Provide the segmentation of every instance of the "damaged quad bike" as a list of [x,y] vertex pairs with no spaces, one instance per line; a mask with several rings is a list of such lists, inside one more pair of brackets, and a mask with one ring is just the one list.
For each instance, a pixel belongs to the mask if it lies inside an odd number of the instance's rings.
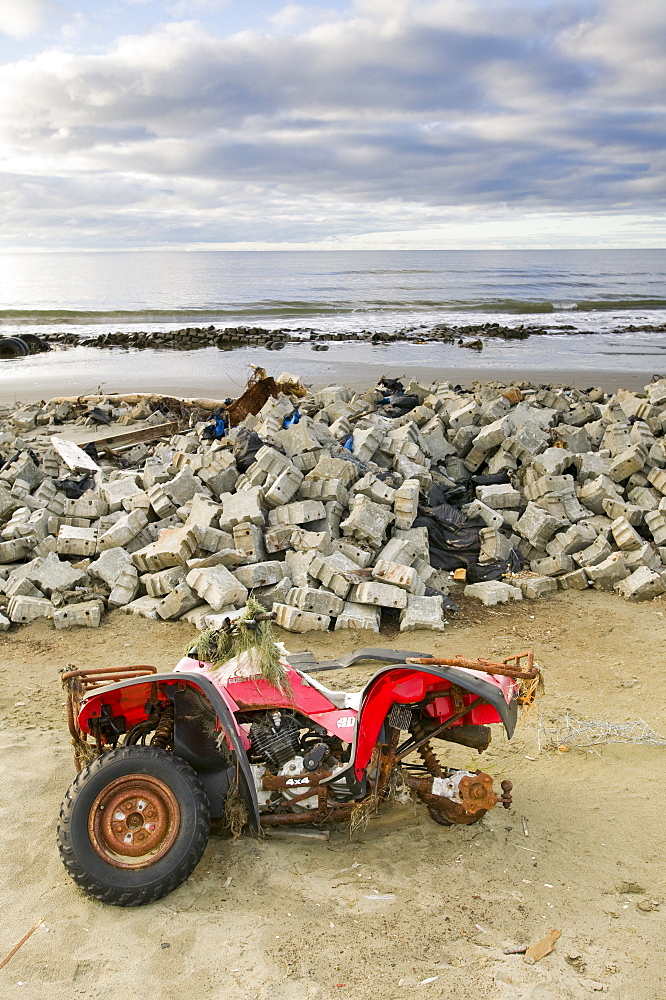
[[[317,664],[308,653],[290,654],[273,641],[270,618],[251,604],[245,616],[203,634],[171,673],[158,673],[154,667],[69,669],[63,673],[77,773],[62,803],[57,837],[62,861],[73,880],[94,898],[116,905],[134,906],[160,899],[183,883],[197,865],[206,847],[212,818],[224,821],[235,836],[243,827],[260,836],[262,828],[288,824],[350,821],[374,811],[396,786],[407,786],[425,803],[433,819],[444,825],[475,823],[497,804],[510,807],[512,782],[503,780],[499,796],[489,775],[442,764],[432,746],[434,740],[485,750],[491,739],[489,724],[501,723],[511,738],[520,701],[532,699],[540,677],[530,652],[509,657],[499,663],[385,649],[362,649],[338,661]],[[312,675],[318,671],[348,667],[366,659],[385,664],[359,693],[329,690]]]

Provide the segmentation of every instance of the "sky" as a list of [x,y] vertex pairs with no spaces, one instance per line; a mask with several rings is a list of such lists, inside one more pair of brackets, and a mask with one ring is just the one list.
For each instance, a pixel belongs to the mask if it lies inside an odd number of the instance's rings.
[[0,247],[8,249],[222,248],[227,249],[417,249],[571,247],[664,247],[665,159],[666,4],[653,0],[318,0],[288,4],[275,0],[15,0],[0,0]]

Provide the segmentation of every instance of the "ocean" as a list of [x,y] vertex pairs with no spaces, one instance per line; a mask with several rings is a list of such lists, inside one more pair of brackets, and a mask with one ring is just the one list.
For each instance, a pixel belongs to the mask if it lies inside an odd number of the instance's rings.
[[[578,374],[585,382],[600,374],[615,378],[649,376],[666,367],[666,250],[380,251],[256,252],[149,250],[88,252],[0,252],[0,331],[4,336],[65,330],[82,338],[112,331],[163,330],[214,324],[218,327],[253,325],[299,331],[341,332],[419,330],[424,344],[333,343],[327,353],[311,354],[309,344],[290,344],[278,355],[260,348],[223,353],[211,348],[186,353],[73,347],[0,364],[1,398],[31,399],[90,391],[100,385],[107,391],[163,391],[199,395],[231,394],[242,387],[252,364],[288,370],[314,383],[337,381],[343,371],[359,383],[381,373],[404,374],[426,370],[456,380],[458,373],[478,372],[481,377],[527,377],[527,373]],[[439,323],[460,326],[489,322],[544,331],[523,341],[484,341],[484,351],[473,357],[455,345],[427,344],[427,331]]]

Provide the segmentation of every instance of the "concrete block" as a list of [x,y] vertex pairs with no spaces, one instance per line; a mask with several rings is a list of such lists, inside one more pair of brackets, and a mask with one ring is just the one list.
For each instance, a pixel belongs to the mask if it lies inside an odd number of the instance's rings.
[[613,482],[619,483],[625,481],[635,473],[640,471],[645,463],[647,455],[646,451],[642,445],[632,445],[617,456],[611,464],[608,475]]
[[0,542],[0,564],[15,562],[26,557],[30,552],[33,544],[29,538],[20,538],[7,541]]
[[292,588],[292,581],[288,576],[284,576],[274,584],[268,586],[256,588],[253,592],[253,596],[266,610],[271,611],[274,603],[291,603],[287,600],[287,596]]
[[666,592],[666,587],[660,575],[645,566],[641,566],[628,576],[615,585],[615,590],[626,600],[634,601],[651,600]]
[[3,614],[0,613],[0,631],[5,632],[9,630],[11,626],[11,620]]
[[[524,598],[531,599],[537,599],[547,594],[558,590],[558,580],[550,576],[538,576],[518,579],[516,581],[520,588]],[[587,579],[584,584],[587,586]]]
[[501,472],[510,472],[517,469],[517,460],[510,454],[501,448],[487,459],[487,474],[495,474]]
[[318,614],[276,602],[272,608],[276,615],[275,624],[291,632],[328,631],[331,620],[329,616]]
[[176,476],[169,481],[162,484],[162,488],[171,501],[174,506],[178,508],[182,506],[192,499],[198,493],[205,493],[206,489],[201,480],[197,477],[189,466],[185,466]]
[[129,542],[145,528],[148,523],[148,518],[142,509],[137,509],[123,515],[105,532],[98,537],[97,550],[101,552],[110,549],[127,546]]
[[344,510],[343,506],[337,501],[329,501],[324,504],[325,514],[323,518],[309,522],[309,530],[314,531],[325,531],[332,538],[338,538],[340,535],[340,525]]
[[373,580],[398,587],[412,594],[422,596],[425,591],[425,585],[414,568],[404,566],[399,563],[378,559],[372,571]]
[[349,493],[339,480],[329,479],[330,480],[320,479],[313,480],[303,479],[298,490],[300,498],[311,500],[318,500],[324,503],[335,500],[346,506],[349,501]]
[[394,519],[394,515],[385,505],[374,503],[364,496],[360,495],[355,497],[350,509],[348,518],[340,523],[340,528],[343,534],[367,542],[372,546],[379,547],[383,541],[386,529]]
[[666,471],[661,468],[652,468],[647,474],[647,478],[651,485],[663,495],[666,494]]
[[644,511],[637,505],[616,500],[611,497],[601,502],[603,509],[607,516],[614,520],[623,516],[633,527],[639,526],[643,522]]
[[312,420],[307,417],[301,417],[299,423],[292,426],[275,434],[275,440],[288,456],[296,456],[306,452],[320,449],[320,444]]
[[266,553],[271,554],[291,548],[291,540],[295,529],[290,525],[281,525],[264,529],[263,535]]
[[563,424],[559,424],[556,429],[557,439],[562,442],[566,450],[574,454],[580,454],[591,450],[590,440],[586,432],[584,427],[574,427]]
[[284,603],[300,609],[331,617],[336,617],[342,612],[345,602],[335,594],[325,589],[315,589],[307,587],[290,588]]
[[476,486],[476,497],[481,503],[494,510],[503,510],[507,508],[518,508],[522,502],[521,494],[509,484],[502,484],[498,485]]
[[97,549],[97,528],[70,527],[63,524],[59,529],[56,541],[56,552],[63,555],[86,556],[91,556],[95,554]]
[[584,569],[581,568],[557,578],[557,584],[560,589],[565,590],[583,590],[587,589],[589,585],[589,581]]
[[[356,567],[361,568],[369,567],[375,558],[374,550],[364,547],[362,542],[358,546],[348,539],[343,538],[332,540],[330,551],[330,555],[335,552],[340,553],[352,562]],[[319,554],[327,554],[321,550]]]
[[620,516],[612,522],[611,528],[614,539],[619,549],[624,550],[640,549],[645,541],[631,525],[625,516]]
[[426,546],[425,552],[422,552],[416,542],[411,539],[399,538],[395,536],[388,540],[378,554],[378,558],[389,562],[398,563],[405,566],[412,566],[419,553],[427,555],[428,551]]
[[400,616],[400,632],[408,632],[423,629],[433,631],[444,631],[447,624],[443,616],[443,603],[442,598],[437,596],[426,597],[409,594],[407,607],[402,610]]
[[319,459],[313,469],[307,475],[307,479],[338,479],[347,488],[359,478],[359,473],[356,465],[350,460],[339,459],[326,456]]
[[524,465],[530,462],[536,455],[545,450],[549,442],[548,435],[539,428],[533,425],[528,424],[523,427],[518,428],[511,436],[505,439],[503,446],[505,451],[511,454]]
[[[292,465],[280,473],[270,486],[264,489],[264,501],[267,507],[272,508],[287,504],[294,498],[303,485],[303,473]],[[345,489],[339,483],[342,494]],[[314,499],[321,499],[321,497],[314,497]]]
[[287,551],[285,555],[285,564],[287,573],[292,582],[295,587],[308,586],[312,583],[312,578],[309,573],[309,569],[313,561],[316,557],[312,551],[303,552]]
[[103,603],[99,598],[78,604],[68,605],[54,611],[53,617],[55,629],[67,629],[73,627],[79,627],[96,628],[100,626],[103,609]]
[[291,547],[296,551],[305,551],[312,550],[317,552],[321,555],[325,555],[330,554],[333,549],[333,543],[329,533],[322,531],[316,532],[307,530],[303,528],[297,528],[292,530],[291,535]]
[[414,479],[408,479],[395,491],[394,504],[395,526],[400,529],[410,529],[418,513],[418,508],[420,488],[420,483]]
[[173,566],[155,573],[147,574],[143,575],[140,582],[144,587],[148,595],[152,597],[163,597],[172,591],[186,576],[186,569],[182,566]]
[[128,614],[132,614],[152,620],[158,620],[160,617],[157,612],[157,608],[161,603],[161,599],[145,595],[136,599],[121,609]]
[[555,577],[575,570],[576,566],[571,555],[559,554],[545,557],[531,561],[530,566],[531,571],[540,575],[550,577]]
[[214,500],[197,493],[191,500],[190,512],[185,523],[190,524],[197,525],[201,527],[215,527],[219,522],[220,517],[222,513],[222,505]]
[[[202,603],[201,596],[185,581],[181,581],[170,593],[157,603],[155,610],[159,618],[166,620],[177,619],[198,605]],[[192,571],[196,572],[207,572],[205,571]]]
[[375,427],[370,427],[366,428],[356,427],[353,432],[353,442],[352,447],[353,455],[362,462],[367,462],[371,460],[374,454],[383,442],[384,434],[381,428]]
[[249,590],[259,587],[265,587],[277,583],[285,574],[285,563],[278,561],[266,561],[239,567],[232,573],[242,585]]
[[109,607],[122,607],[132,602],[137,596],[139,589],[138,573],[135,567],[131,566],[124,570],[119,576],[115,582],[108,597],[107,602]]
[[505,603],[510,600],[522,600],[522,592],[520,588],[508,584],[500,581],[488,581],[467,585],[464,589],[464,596],[478,599],[486,606],[494,606],[499,603]]
[[55,609],[52,603],[48,600],[44,598],[38,598],[26,596],[13,596],[9,598],[8,607],[8,615],[11,621],[15,623],[28,623],[40,618],[50,618],[53,616]]
[[[123,501],[130,498],[135,495],[142,492],[141,488],[137,484],[134,478],[130,477],[124,477],[102,484],[99,488],[99,492],[101,499],[107,503],[109,512],[111,512],[123,510]],[[78,516],[90,516],[88,515],[75,515]]]
[[365,630],[379,633],[380,629],[381,612],[379,606],[372,606],[351,602],[345,602],[342,612],[338,615],[335,626],[335,630],[351,630],[358,631]]
[[373,502],[392,506],[396,498],[396,489],[389,486],[381,480],[373,473],[367,473],[364,477],[354,484],[353,491],[354,495],[360,494],[364,495]]
[[580,567],[597,565],[609,557],[612,551],[610,544],[605,537],[599,536],[591,545],[583,549],[573,553],[573,559]]
[[578,523],[552,537],[546,545],[546,550],[549,555],[553,556],[561,554],[572,555],[590,546],[597,539],[597,533],[591,525]]
[[77,499],[69,499],[65,498],[63,501],[63,516],[70,517],[82,517],[92,519],[96,519],[109,513],[109,506],[105,499],[95,496],[91,493],[87,493]]
[[315,500],[307,500],[288,504],[270,511],[268,517],[269,525],[274,526],[289,524],[296,526],[322,520],[326,515],[326,510],[323,502]]
[[482,427],[474,439],[473,444],[473,449],[483,454],[486,454],[501,445],[508,436],[510,436],[512,427],[511,422],[506,416],[502,417]]
[[[645,512],[644,517],[645,523],[654,541],[658,546],[666,544],[666,512],[658,509]],[[0,550],[2,545],[0,543]]]
[[[236,525],[245,522],[263,526],[265,519],[263,507],[263,494],[261,486],[231,494],[227,493],[221,496],[223,510],[220,520],[219,525],[222,530],[229,531]],[[286,508],[278,508],[283,511]]]
[[508,558],[513,547],[511,541],[496,528],[486,527],[479,531],[480,548],[479,559],[481,563],[497,560],[504,560]]
[[547,543],[556,532],[569,526],[567,522],[551,515],[531,501],[515,526],[516,532],[528,540],[534,548],[544,548]]
[[40,567],[31,574],[31,578],[45,595],[50,596],[55,591],[71,590],[81,585],[88,579],[85,572],[73,568],[69,562],[60,560],[57,554],[51,553],[45,558]]
[[632,572],[641,566],[645,566],[649,569],[655,572],[660,572],[663,568],[662,559],[659,551],[654,546],[646,542],[638,549],[625,551],[625,566]]
[[242,553],[245,562],[262,562],[266,560],[266,551],[263,532],[260,526],[248,522],[244,522],[234,526],[232,531],[233,543],[235,549]]
[[622,497],[618,490],[617,486],[611,479],[604,475],[600,475],[594,479],[586,482],[578,491],[578,498],[582,504],[594,513],[601,515],[605,513],[603,506],[604,500],[610,499],[621,501]]
[[[319,581],[340,598],[346,598],[351,586],[351,580],[347,579],[345,573],[358,571],[358,566],[339,552],[323,557],[316,555],[312,556],[307,567],[307,573],[314,579]],[[295,586],[307,585],[307,580],[303,583],[290,571]]]
[[469,503],[462,506],[461,511],[470,519],[481,518],[488,528],[500,529],[504,523],[504,518],[503,513],[492,509],[479,500],[474,500]]
[[172,566],[183,565],[193,556],[198,544],[197,534],[193,527],[188,525],[182,525],[181,527],[163,530],[156,541],[132,554],[132,561],[140,572],[156,572]]
[[585,572],[595,588],[600,590],[609,591],[613,589],[615,585],[630,575],[624,561],[624,554],[620,552],[613,552],[606,559],[595,565],[584,565]]
[[526,499],[536,501],[545,496],[561,498],[569,497],[574,495],[574,481],[571,475],[552,476],[548,475],[534,479],[530,482],[526,482],[524,490]]
[[187,575],[186,582],[198,595],[216,611],[228,606],[244,604],[247,600],[248,589],[228,570],[222,565],[208,568],[191,570]]
[[381,583],[369,582],[355,585],[352,589],[350,596],[350,600],[355,603],[374,605],[389,608],[405,608],[407,604],[407,592],[399,587]]
[[41,597],[45,595],[26,577],[20,578],[15,578],[10,581],[5,583],[3,588],[4,592],[7,597],[14,596],[22,596]]
[[124,548],[118,547],[105,550],[89,567],[88,572],[90,576],[100,579],[110,587],[113,587],[122,573],[134,565],[130,555]]

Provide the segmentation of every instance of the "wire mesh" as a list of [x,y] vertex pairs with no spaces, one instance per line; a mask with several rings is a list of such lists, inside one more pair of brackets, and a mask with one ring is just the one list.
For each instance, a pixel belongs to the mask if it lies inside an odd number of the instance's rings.
[[624,723],[613,723],[606,720],[580,720],[567,713],[564,718],[562,726],[549,728],[540,718],[537,736],[539,750],[550,749],[560,746],[576,747],[580,748],[615,743],[636,744],[652,746],[666,746],[666,739],[658,734],[642,719]]

